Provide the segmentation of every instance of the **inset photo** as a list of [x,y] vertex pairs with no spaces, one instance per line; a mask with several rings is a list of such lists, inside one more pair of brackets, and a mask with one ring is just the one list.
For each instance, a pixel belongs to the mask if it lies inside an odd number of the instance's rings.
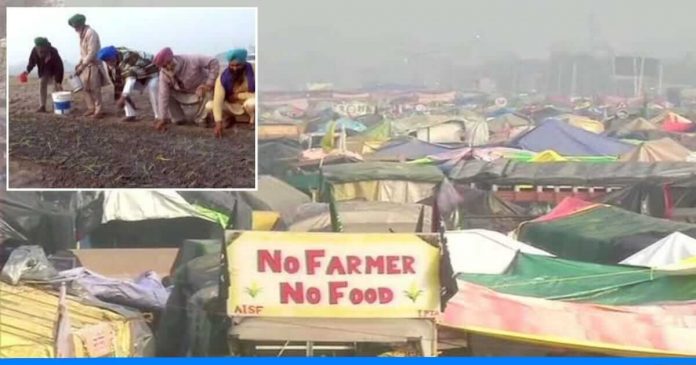
[[257,29],[257,8],[65,8],[9,7],[7,13],[8,119],[7,123],[8,189],[81,189],[150,188],[255,190],[256,179]]

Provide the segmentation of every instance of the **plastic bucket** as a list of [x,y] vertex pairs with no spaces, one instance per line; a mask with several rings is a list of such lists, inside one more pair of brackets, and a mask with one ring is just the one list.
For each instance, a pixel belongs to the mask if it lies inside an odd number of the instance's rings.
[[72,93],[73,92],[78,92],[82,90],[83,89],[83,85],[81,80],[79,76],[75,74],[74,74],[70,76],[69,75],[68,81],[71,86]]
[[69,113],[71,108],[72,97],[72,93],[67,91],[61,91],[57,92],[53,92],[52,95],[54,109],[54,113],[57,114],[64,115]]

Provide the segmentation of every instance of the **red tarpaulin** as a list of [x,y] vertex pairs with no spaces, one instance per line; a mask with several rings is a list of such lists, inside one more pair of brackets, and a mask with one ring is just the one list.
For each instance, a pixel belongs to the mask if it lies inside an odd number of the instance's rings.
[[549,221],[568,216],[578,211],[586,208],[593,205],[597,204],[589,202],[573,197],[566,197],[550,212],[547,214],[537,218],[533,221]]
[[551,346],[573,348],[619,355],[696,356],[694,341],[696,337],[696,304],[653,305],[647,306],[611,306],[557,301],[503,294],[471,283],[458,281],[459,291],[447,304],[445,311],[440,318],[440,325],[517,341],[539,343]]

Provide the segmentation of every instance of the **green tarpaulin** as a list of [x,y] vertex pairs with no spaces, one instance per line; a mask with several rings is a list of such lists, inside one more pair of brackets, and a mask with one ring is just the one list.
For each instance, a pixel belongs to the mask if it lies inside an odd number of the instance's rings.
[[696,300],[696,276],[671,276],[651,270],[647,268],[617,265],[604,265],[529,254],[519,253],[507,273],[502,275],[478,274],[458,274],[458,279],[485,286],[499,292],[510,294],[548,299],[611,305],[637,305],[662,303],[667,302]]
[[693,237],[696,225],[651,217],[631,212],[615,207],[602,205],[581,211],[568,216],[549,221],[532,221],[524,223],[518,228],[518,239],[523,242],[528,243],[562,258],[590,262],[610,264],[617,263],[662,238],[676,231],[680,231]]
[[322,172],[325,181],[332,183],[340,183],[364,181],[387,180],[396,180],[418,182],[438,183],[443,180],[444,176],[440,169],[431,165],[408,164],[393,162],[365,162],[361,163],[340,164],[324,166]]

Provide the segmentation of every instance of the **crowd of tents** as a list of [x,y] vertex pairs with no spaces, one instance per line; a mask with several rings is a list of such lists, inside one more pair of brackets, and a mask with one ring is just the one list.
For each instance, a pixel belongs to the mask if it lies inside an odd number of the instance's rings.
[[[298,232],[434,233],[439,235],[452,275],[437,326],[466,338],[471,355],[561,354],[560,349],[610,355],[695,355],[692,338],[696,333],[696,213],[696,164],[691,161],[696,134],[687,112],[644,102],[637,108],[586,102],[579,108],[522,103],[503,106],[480,104],[455,93],[431,96],[418,93],[410,96],[359,95],[359,102],[376,104],[376,113],[353,116],[338,115],[331,105],[344,102],[348,96],[311,98],[292,95],[273,96],[260,117],[258,192],[129,191],[79,192],[8,192],[2,196],[2,230],[3,294],[36,273],[23,257],[47,264],[38,279],[70,278],[70,294],[94,305],[123,306],[114,321],[127,322],[133,308],[157,315],[157,321],[134,338],[149,338],[150,354],[165,356],[200,356],[229,355],[225,334],[229,325],[220,300],[220,255],[225,230],[260,230]],[[93,271],[60,266],[61,258],[96,249],[139,249],[147,247],[173,248],[176,257],[171,268],[128,278],[106,278]],[[521,201],[501,192],[535,191],[537,199]],[[25,346],[40,340],[23,338]],[[0,345],[0,356],[10,356]],[[13,341],[23,337],[15,330]],[[581,188],[593,193],[580,195]]]

